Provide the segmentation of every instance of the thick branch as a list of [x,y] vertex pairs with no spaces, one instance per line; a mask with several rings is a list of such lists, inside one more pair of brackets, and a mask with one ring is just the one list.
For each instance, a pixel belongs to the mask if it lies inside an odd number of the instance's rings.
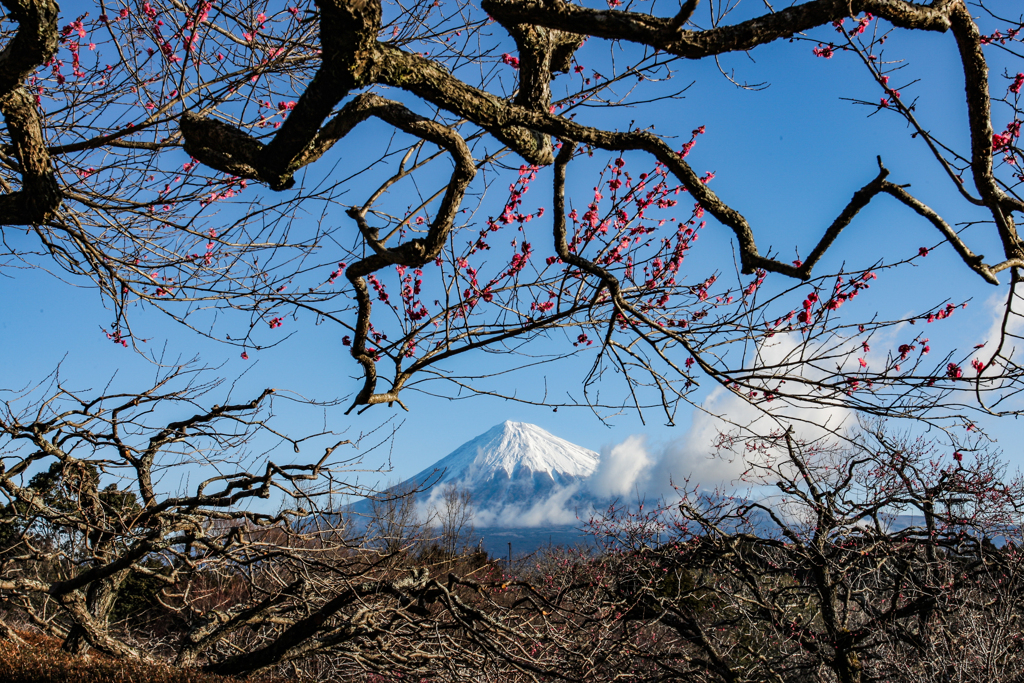
[[377,82],[406,90],[444,109],[484,127],[489,133],[511,148],[528,162],[537,165],[549,165],[553,160],[551,145],[528,128],[509,121],[509,104],[504,100],[481,89],[470,86],[453,76],[438,63],[417,54],[413,54],[380,42],[376,47],[376,57],[380,70]]
[[943,31],[950,29],[948,11],[901,0],[815,0],[734,25],[705,30],[681,30],[679,17],[661,18],[642,13],[589,9],[563,2],[547,2],[543,0],[482,0],[481,7],[504,24],[526,23],[613,40],[624,40],[645,45],[690,59],[698,59],[733,51],[743,51],[862,12],[869,12],[903,28]]
[[0,0],[11,16],[18,24],[18,29],[12,40],[0,53],[0,92],[8,92],[21,86],[25,78],[31,75],[37,68],[50,60],[58,49],[58,31],[59,9],[57,3],[50,0]]
[[262,154],[263,172],[273,179],[269,184],[276,189],[293,184],[292,176],[301,166],[298,159],[314,134],[333,109],[350,91],[373,82],[374,63],[372,50],[381,22],[381,0],[320,0],[320,37],[322,49],[322,65],[297,102],[296,106]]
[[18,30],[12,40],[0,54],[0,112],[5,118],[15,155],[20,163],[23,185],[21,190],[0,196],[0,224],[25,225],[44,223],[52,218],[61,204],[62,197],[42,131],[42,120],[34,98],[23,89],[22,82],[36,69],[50,60],[56,52],[58,44],[58,6],[51,0],[5,0],[3,4],[18,23]]
[[376,373],[374,355],[366,351],[366,344],[370,321],[371,303],[365,280],[366,275],[392,265],[418,268],[435,259],[443,248],[451,231],[466,189],[476,173],[476,167],[468,147],[460,135],[452,129],[414,114],[398,103],[373,95],[363,95],[363,104],[369,112],[403,131],[434,143],[448,151],[455,162],[455,168],[438,211],[425,237],[413,239],[393,248],[385,248],[373,238],[374,231],[365,224],[365,212],[355,209],[349,212],[359,225],[375,253],[352,265],[345,274],[354,287],[359,308],[351,354],[364,366],[365,383],[352,405],[379,403],[397,400],[398,385],[385,395],[375,395]]
[[[206,670],[223,675],[245,675],[291,659],[317,647],[316,636],[327,626],[330,619],[343,609],[360,600],[383,593],[401,598],[406,591],[422,589],[427,582],[428,576],[426,572],[414,572],[409,576],[393,581],[370,581],[352,584],[349,589],[342,592],[326,602],[313,613],[286,629],[268,645],[254,652],[235,655],[221,662],[207,666]],[[373,633],[372,625],[362,609],[342,627],[331,627],[337,640],[348,640],[361,634],[368,635]]]
[[1024,258],[1024,253],[1010,211],[1024,211],[1024,203],[1008,196],[1000,189],[993,174],[993,136],[988,67],[983,53],[980,33],[963,1],[953,4],[951,14],[953,34],[958,46],[964,71],[966,96],[971,137],[971,167],[976,187],[986,205],[991,210],[1002,240],[1006,257],[1012,259]]
[[294,184],[293,174],[308,162],[306,150],[335,106],[353,90],[374,82],[376,54],[373,49],[381,20],[380,0],[321,0],[319,4],[322,65],[273,139],[266,146],[234,126],[193,114],[184,114],[181,125],[185,151],[206,165],[224,172],[265,182],[274,190],[285,190]]

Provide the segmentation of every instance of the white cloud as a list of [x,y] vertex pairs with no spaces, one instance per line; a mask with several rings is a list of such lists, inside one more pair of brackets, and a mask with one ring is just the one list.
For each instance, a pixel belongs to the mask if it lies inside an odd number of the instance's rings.
[[[983,305],[991,318],[991,322],[985,337],[972,343],[985,343],[984,351],[990,353],[997,347],[1002,333],[1003,320],[1006,312],[1007,298],[1009,294],[1008,288],[1000,288],[989,296]],[[1007,333],[1020,336],[1024,333],[1024,316],[1012,315],[1007,324]],[[1024,299],[1024,283],[1018,283],[1015,287],[1015,296]],[[1009,338],[1008,343],[1012,344],[1013,340]],[[1014,303],[1019,306],[1019,302]]]
[[[548,496],[528,505],[509,505],[493,508],[474,507],[474,524],[479,527],[512,527],[517,528],[562,525],[574,525],[578,523],[575,497],[581,488],[580,483],[556,489]],[[581,509],[580,514],[586,516],[590,511]]]
[[[840,406],[824,407],[812,404],[762,403],[757,407],[732,390],[719,386],[712,390],[699,409],[694,412],[689,429],[677,439],[658,445],[651,444],[642,436],[632,435],[619,444],[602,448],[602,461],[590,487],[594,493],[634,497],[637,491],[641,497],[671,496],[674,492],[672,485],[681,485],[685,482],[705,488],[745,488],[751,484],[739,479],[749,469],[750,461],[736,457],[730,458],[716,453],[715,444],[721,434],[739,431],[740,435],[765,435],[783,430],[792,424],[800,439],[816,439],[840,432],[854,425],[854,413]],[[759,350],[759,362],[768,368],[793,361],[803,341],[798,334],[780,334]],[[806,365],[806,379],[813,380],[818,371]]]
[[589,489],[595,496],[606,498],[627,497],[632,495],[636,487],[647,482],[641,481],[649,472],[656,459],[650,453],[646,443],[647,439],[642,435],[633,435],[617,445],[602,448],[600,460],[597,469],[588,480]]

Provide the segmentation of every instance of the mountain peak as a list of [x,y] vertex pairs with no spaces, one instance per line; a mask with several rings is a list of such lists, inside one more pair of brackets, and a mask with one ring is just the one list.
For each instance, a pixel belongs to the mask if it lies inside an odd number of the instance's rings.
[[544,474],[553,479],[561,480],[584,478],[593,473],[597,466],[599,456],[595,452],[582,448],[551,434],[538,426],[526,423],[506,420],[464,444],[447,456],[413,478],[422,482],[437,470],[445,470],[440,481],[473,483],[491,479],[496,476],[508,478],[530,474]]

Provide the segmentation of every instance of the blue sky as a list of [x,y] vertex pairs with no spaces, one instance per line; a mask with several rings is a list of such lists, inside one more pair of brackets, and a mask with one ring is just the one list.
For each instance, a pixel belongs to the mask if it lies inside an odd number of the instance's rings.
[[[738,88],[723,76],[714,62],[674,62],[675,77],[664,85],[648,84],[645,97],[693,84],[681,99],[607,111],[583,110],[580,121],[620,129],[631,119],[684,143],[693,128],[707,126],[688,160],[698,173],[715,172],[714,189],[752,222],[763,253],[770,244],[785,258],[806,253],[853,193],[877,174],[876,155],[882,155],[895,183],[912,182],[911,191],[952,223],[985,218],[966,209],[924,146],[895,114],[844,100],[877,101],[883,94],[854,55],[841,53],[828,60],[812,55],[815,42],[778,42],[750,53],[725,55],[719,63],[740,82],[769,84],[758,92]],[[634,412],[613,416],[604,424],[586,408],[558,410],[483,397],[454,401],[409,392],[405,399],[410,412],[378,405],[360,416],[344,416],[344,408],[296,410],[282,406],[283,429],[294,434],[328,427],[355,437],[390,419],[401,426],[389,448],[373,452],[367,464],[378,464],[390,456],[395,479],[402,479],[449,453],[462,443],[507,419],[533,423],[584,447],[606,450],[634,435],[644,435],[653,448],[685,442],[691,417],[684,411],[672,428],[654,411],[644,425]],[[119,382],[145,384],[155,373],[151,360],[109,342],[102,332],[111,317],[94,291],[38,271],[3,267],[4,315],[0,325],[6,387],[17,388],[41,379],[59,363],[74,385],[99,388],[116,372]],[[141,308],[133,313],[146,355],[183,360],[196,356],[246,394],[271,386],[321,400],[350,397],[357,388],[357,366],[340,343],[341,330],[302,319],[291,321],[279,332],[294,334],[275,348],[250,353],[250,360],[241,359],[237,348],[212,342],[152,311]],[[911,265],[885,274],[850,314],[899,316],[927,309],[947,298],[973,302],[935,337],[948,348],[981,344],[992,323],[994,294],[1005,294],[973,275],[946,246]],[[884,48],[883,59],[907,61],[895,76],[907,101],[916,97],[916,112],[923,125],[956,150],[968,149],[962,77],[952,36],[896,32]],[[940,240],[930,226],[890,199],[878,198],[858,217],[820,266],[822,273],[906,258]],[[590,363],[586,356],[524,373],[516,380],[523,395],[540,396],[546,381],[551,396],[577,388]],[[734,270],[730,234],[713,223],[703,234],[692,278]],[[307,182],[374,152],[374,135],[360,135],[347,140],[307,172]],[[990,52],[993,91],[1005,92],[1007,82],[997,74],[1024,70],[1020,62],[993,48]],[[608,69],[609,44],[591,38],[577,60],[593,69]],[[591,172],[571,170],[569,192],[576,206],[585,206],[596,176]],[[525,202],[528,210],[550,205],[550,170],[543,170]],[[968,230],[967,239],[977,253],[996,254],[998,245],[983,227]],[[985,423],[1002,444],[1020,434],[1016,420]],[[488,355],[461,356],[453,369],[466,372],[489,367]],[[81,12],[83,3],[71,2],[62,7],[66,18]],[[994,126],[999,130],[1010,114],[996,108]],[[819,41],[836,37],[827,27],[812,34]],[[1007,452],[1010,462],[1019,464],[1019,455]],[[631,47],[615,56],[628,60]],[[549,230],[547,221],[531,229]],[[500,202],[500,191],[486,201]]]

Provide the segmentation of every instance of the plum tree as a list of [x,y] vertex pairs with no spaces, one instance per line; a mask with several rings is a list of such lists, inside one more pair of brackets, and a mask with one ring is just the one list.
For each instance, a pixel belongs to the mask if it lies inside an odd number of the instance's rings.
[[[512,353],[508,368],[589,353],[584,395],[564,400],[514,395],[517,400],[608,409],[660,407],[668,418],[704,376],[754,400],[850,406],[875,413],[926,416],[952,396],[959,409],[968,389],[985,412],[1006,413],[1021,378],[1012,343],[1017,268],[1024,263],[1014,217],[1019,210],[1019,93],[1024,77],[1012,72],[1021,26],[1006,3],[985,2],[977,19],[964,1],[819,0],[757,13],[712,1],[708,26],[689,1],[664,18],[645,5],[596,9],[570,3],[514,0],[399,5],[337,0],[282,6],[248,0],[188,4],[174,0],[76,7],[76,18],[60,18],[54,2],[12,2],[6,6],[3,108],[9,140],[3,168],[5,251],[38,266],[52,263],[94,282],[115,311],[107,332],[114,343],[139,345],[127,312],[140,300],[248,353],[278,341],[286,320],[332,321],[363,377],[351,408],[398,402],[404,388],[444,379],[463,389],[514,396],[502,383],[480,384],[480,372],[461,373],[455,357],[484,350]],[[804,257],[791,262],[759,244],[757,228],[735,208],[743,198],[719,196],[686,159],[705,128],[677,149],[638,118],[608,118],[623,104],[654,112],[666,91],[654,88],[682,60],[709,60],[786,39],[813,58],[858,58],[881,95],[870,107],[908,125],[969,215],[1002,246],[994,260],[976,254],[967,238],[878,164],[878,174],[857,189]],[[958,254],[964,273],[994,284],[1005,270],[1011,277],[1002,329],[983,356],[953,355],[925,364],[923,334],[896,343],[884,364],[862,360],[874,333],[910,319],[947,319],[956,306],[919,303],[910,317],[840,321],[836,310],[866,289],[881,267],[821,275],[821,261],[858,214],[882,194],[908,208]],[[895,88],[900,64],[877,57],[885,44],[914,32],[946,33],[955,44],[963,74],[941,74],[964,85],[962,142],[941,140],[919,121],[923,114]],[[725,264],[686,260],[707,220],[733,235],[739,279],[721,277]],[[589,155],[611,154],[584,213],[566,205],[566,175]],[[587,39],[622,46],[596,69],[577,60]],[[551,206],[527,211],[523,198],[539,178],[551,180],[555,196]],[[508,196],[489,217],[483,192],[511,173]],[[869,253],[870,265],[896,266],[928,254]],[[770,345],[773,338],[796,349],[768,358],[739,349]],[[244,311],[211,329],[206,313],[225,309]],[[351,131],[367,127],[393,136],[374,145]],[[357,161],[330,169],[335,146]],[[820,27],[832,32],[828,42],[804,34]],[[761,290],[769,274],[779,283],[770,297]],[[992,59],[1003,65],[1003,76],[989,74]],[[584,123],[592,109],[610,114]]]

